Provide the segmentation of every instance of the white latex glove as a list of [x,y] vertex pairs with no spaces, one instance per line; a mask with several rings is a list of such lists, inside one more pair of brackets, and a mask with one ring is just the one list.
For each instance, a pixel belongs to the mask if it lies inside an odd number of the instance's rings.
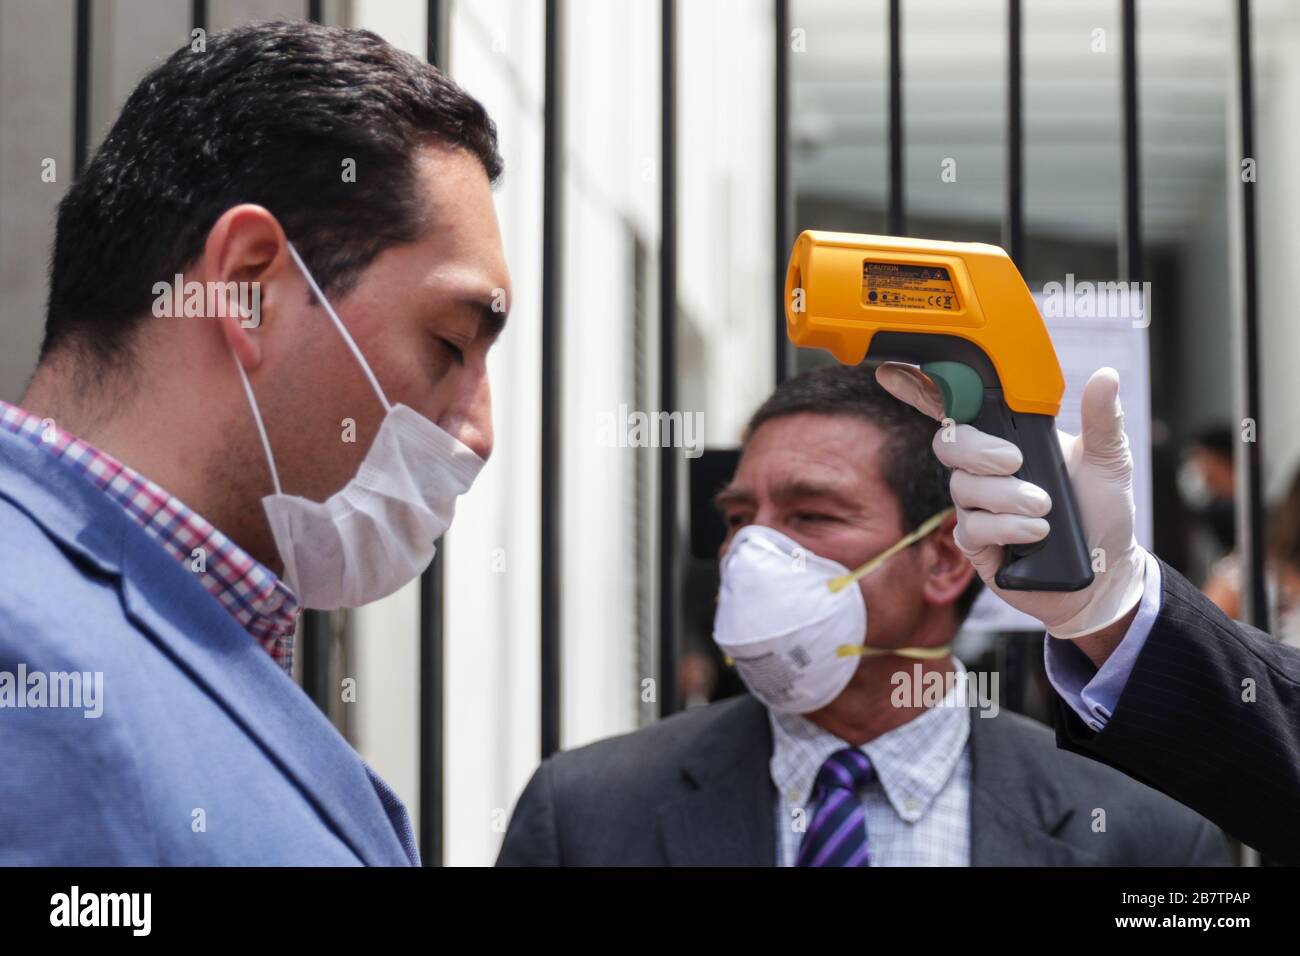
[[[1022,452],[1013,444],[964,424],[940,429],[932,445],[940,462],[953,469],[950,488],[957,515],[955,540],[987,586],[1014,607],[1039,620],[1054,638],[1074,639],[1098,631],[1122,618],[1140,602],[1144,587],[1145,553],[1135,541],[1131,457],[1118,395],[1119,379],[1116,370],[1104,367],[1093,374],[1083,392],[1081,438],[1057,431],[1095,573],[1093,584],[1077,592],[1009,591],[996,587],[993,577],[1002,563],[1005,544],[1028,544],[1046,537],[1051,500],[1046,491],[1012,476],[1022,466]],[[899,363],[884,363],[877,371],[877,381],[895,397],[941,422],[944,414],[940,389],[916,367]]]

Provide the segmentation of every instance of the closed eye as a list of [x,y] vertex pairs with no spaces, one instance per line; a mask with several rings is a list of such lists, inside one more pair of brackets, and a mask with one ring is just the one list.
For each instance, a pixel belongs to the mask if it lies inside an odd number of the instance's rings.
[[451,353],[453,360],[459,364],[463,364],[464,358],[464,353],[462,349],[446,338],[440,338],[439,340],[444,347]]
[[830,516],[825,514],[805,512],[800,512],[793,516],[795,520],[807,522],[808,521],[819,521],[830,520]]

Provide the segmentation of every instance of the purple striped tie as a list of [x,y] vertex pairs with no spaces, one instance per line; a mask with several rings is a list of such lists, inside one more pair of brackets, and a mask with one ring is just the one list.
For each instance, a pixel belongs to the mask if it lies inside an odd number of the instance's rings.
[[864,809],[856,793],[871,780],[873,773],[870,761],[862,751],[856,748],[844,748],[831,755],[823,764],[816,779],[813,795],[816,807],[799,849],[795,865],[818,867],[857,867],[870,865]]

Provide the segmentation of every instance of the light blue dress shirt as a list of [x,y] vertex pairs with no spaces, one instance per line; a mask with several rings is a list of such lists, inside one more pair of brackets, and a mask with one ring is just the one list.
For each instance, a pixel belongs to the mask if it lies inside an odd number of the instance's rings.
[[1052,638],[1049,634],[1045,639],[1045,664],[1047,676],[1059,695],[1095,733],[1106,727],[1161,608],[1162,578],[1159,562],[1146,551],[1143,592],[1135,618],[1124,638],[1098,670],[1091,661],[1072,641]]
[[[972,759],[969,746],[971,711],[962,701],[960,687],[955,685],[938,705],[861,746],[873,766],[873,779],[860,793],[873,866],[970,866],[971,860],[970,836]],[[780,714],[769,710],[773,733],[773,752],[769,771],[778,795],[776,814],[778,866],[794,866],[805,827],[815,809],[812,799],[816,776],[827,757],[847,744],[803,716]],[[953,658],[955,674],[965,675],[965,668]]]

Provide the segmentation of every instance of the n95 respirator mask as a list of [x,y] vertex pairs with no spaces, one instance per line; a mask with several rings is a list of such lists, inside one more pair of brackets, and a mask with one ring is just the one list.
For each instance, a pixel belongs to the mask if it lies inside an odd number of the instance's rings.
[[801,714],[817,710],[831,703],[848,684],[862,656],[887,654],[928,660],[948,655],[950,647],[873,649],[865,645],[868,626],[867,606],[858,581],[893,555],[933,531],[953,510],[947,508],[856,570],[813,553],[779,531],[762,525],[747,525],[734,536],[721,564],[721,581],[714,624],[713,639],[732,662],[751,693],[775,712]]

